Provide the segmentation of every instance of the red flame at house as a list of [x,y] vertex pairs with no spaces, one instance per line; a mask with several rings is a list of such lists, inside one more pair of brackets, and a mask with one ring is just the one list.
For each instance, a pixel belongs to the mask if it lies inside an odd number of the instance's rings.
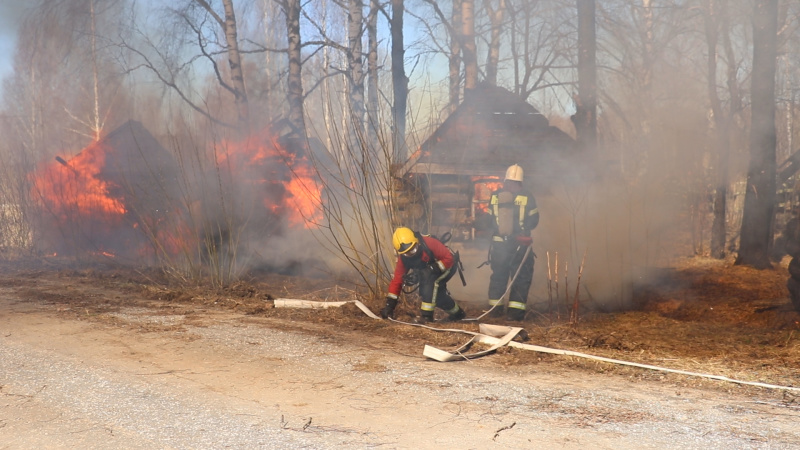
[[34,217],[37,247],[49,254],[142,257],[158,255],[174,255],[196,242],[195,234],[189,231],[184,210],[173,203],[177,178],[177,165],[172,157],[139,122],[129,121],[97,141],[91,143],[74,156],[66,159],[60,157],[41,163],[37,169],[28,175],[31,185],[31,196],[34,201]]
[[290,227],[301,226],[308,228],[317,228],[323,216],[322,203],[322,186],[318,179],[317,171],[301,149],[289,150],[269,128],[240,142],[226,143],[223,152],[218,154],[217,162],[220,167],[229,167],[234,177],[244,177],[244,181],[258,186],[261,191],[256,194],[262,196],[261,202],[266,210],[273,214],[286,219]]
[[105,147],[96,141],[68,163],[60,157],[40,168],[32,177],[34,197],[61,222],[68,220],[76,215],[98,218],[111,223],[118,223],[127,211],[121,199],[110,196],[110,189],[117,187],[110,181],[98,177],[105,161]]
[[43,164],[34,172],[28,175],[32,185],[31,193],[38,209],[39,233],[43,246],[60,254],[82,254],[112,257],[119,255],[130,257],[152,256],[157,253],[175,255],[193,239],[176,211],[165,207],[153,207],[152,203],[137,197],[130,185],[126,186],[124,177],[119,180],[108,174],[115,173],[108,160],[114,158],[114,150],[105,140],[93,142],[68,161],[60,157]]
[[[42,250],[50,254],[76,254],[137,257],[192,255],[201,247],[203,220],[214,220],[213,216],[206,216],[198,222],[195,216],[195,206],[209,214],[216,209],[205,204],[208,199],[186,199],[180,188],[181,173],[173,156],[161,146],[141,124],[130,121],[100,140],[89,145],[72,158],[57,158],[42,165],[28,176],[32,183],[31,194],[38,207]],[[228,171],[233,192],[255,197],[256,212],[249,208],[245,213],[256,213],[243,220],[252,218],[272,224],[266,229],[279,233],[285,226],[315,228],[322,218],[321,189],[316,170],[302,151],[288,151],[275,135],[268,130],[241,143],[228,144],[216,157],[217,168]]]
[[498,177],[472,177],[472,181],[474,186],[474,192],[473,203],[476,211],[488,212],[488,208],[492,192],[502,187],[503,183]]
[[124,218],[128,212],[123,199],[111,193],[120,188],[110,180],[103,179],[100,174],[105,164],[107,149],[99,142],[93,142],[78,155],[68,162],[61,158],[40,165],[37,171],[28,175],[31,182],[31,195],[38,209],[37,243],[53,254],[72,254],[79,247],[82,253],[100,255],[110,255],[118,252],[118,247],[105,244],[118,228],[124,227]]

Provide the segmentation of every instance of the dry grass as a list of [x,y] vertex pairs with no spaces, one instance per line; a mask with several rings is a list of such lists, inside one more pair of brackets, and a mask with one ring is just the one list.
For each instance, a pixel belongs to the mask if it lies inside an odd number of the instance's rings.
[[[730,261],[687,259],[668,270],[657,285],[640,292],[637,297],[638,310],[615,313],[585,313],[579,323],[572,325],[539,316],[537,320],[524,323],[532,344],[680,370],[723,376],[739,380],[800,387],[800,314],[792,309],[785,286],[788,275],[785,262],[765,271],[731,265]],[[439,332],[370,319],[353,305],[323,310],[274,309],[272,299],[281,298],[333,301],[359,299],[374,311],[380,310],[383,301],[362,297],[354,286],[325,279],[306,279],[263,273],[222,290],[200,286],[175,288],[156,283],[157,276],[118,268],[94,267],[78,270],[55,266],[51,263],[47,266],[36,264],[7,265],[0,270],[0,287],[27,299],[68,305],[74,313],[99,315],[122,306],[166,307],[192,315],[192,323],[202,323],[202,309],[232,310],[250,315],[273,319],[293,329],[316,333],[326,333],[382,347],[401,354],[420,355],[423,345],[428,344],[444,349],[453,349],[468,340],[463,334]],[[505,347],[490,359],[498,365],[520,367],[535,366],[537,370],[559,371],[567,368],[625,377],[634,380],[656,380],[684,386],[724,389],[759,389],[693,377],[617,365],[574,357],[556,356]],[[477,331],[475,322],[444,323],[437,326]],[[410,319],[415,313],[414,305],[400,305],[398,319]],[[380,360],[361,370],[380,370]],[[787,401],[793,402],[796,395],[786,392]],[[476,317],[480,311],[468,311],[470,317]],[[504,323],[502,319],[494,319],[492,323]]]

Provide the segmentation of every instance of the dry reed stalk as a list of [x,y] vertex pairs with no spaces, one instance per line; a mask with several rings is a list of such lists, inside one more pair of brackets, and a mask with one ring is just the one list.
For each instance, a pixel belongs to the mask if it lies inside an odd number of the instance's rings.
[[569,298],[569,294],[568,273],[568,262],[569,261],[565,262],[564,276],[565,296],[565,306],[566,311],[570,312]]
[[583,269],[585,263],[586,251],[585,251],[579,268],[576,285],[576,288],[574,296],[570,322],[577,325],[578,320],[579,298],[580,283]]
[[555,301],[557,313],[557,318],[561,319],[560,318],[559,294],[558,289],[558,282],[559,284],[558,275],[558,252],[555,252],[554,259],[554,270],[555,290],[556,296]]
[[550,252],[548,251],[546,252],[547,262],[547,278],[548,300],[548,311],[552,311],[553,298],[552,291],[552,280],[551,273],[550,256]]

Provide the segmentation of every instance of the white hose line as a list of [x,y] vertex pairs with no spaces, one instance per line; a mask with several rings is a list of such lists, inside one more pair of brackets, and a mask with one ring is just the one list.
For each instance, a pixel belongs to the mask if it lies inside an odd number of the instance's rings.
[[371,318],[381,320],[381,318],[373,313],[368,307],[358,300],[346,301],[325,302],[305,300],[295,299],[287,299],[282,298],[273,300],[275,308],[289,308],[312,309],[324,309],[332,307],[340,307],[346,304],[351,303],[355,304],[361,311]]
[[[766,388],[800,392],[800,388],[739,380],[723,376],[699,373],[650,365],[586,354],[573,351],[556,349],[522,343],[511,340],[520,332],[521,328],[486,324],[479,324],[481,333],[476,333],[458,329],[441,329],[420,325],[431,330],[457,332],[472,335],[472,339],[454,352],[448,352],[426,345],[424,350],[423,355],[435,360],[443,362],[470,359],[490,353],[504,345],[515,348],[553,354],[583,358],[621,365],[698,377]],[[468,355],[464,355],[461,350],[476,342],[491,345],[489,350]]]
[[[395,320],[390,318],[390,322],[420,327],[435,331],[452,332],[471,335],[472,339],[453,352],[448,352],[425,344],[423,356],[442,362],[473,359],[494,352],[500,347],[505,346],[544,353],[577,357],[609,363],[709,379],[772,389],[800,392],[800,388],[739,380],[723,376],[699,373],[644,364],[591,355],[573,351],[550,348],[513,341],[513,338],[525,332],[523,328],[486,324],[479,324],[479,333],[458,329],[445,329]],[[352,302],[367,315],[372,318],[380,320],[380,317],[371,312],[361,301],[322,302],[290,299],[276,299],[274,303],[276,308],[280,307],[299,308],[318,308],[339,307]],[[476,342],[490,345],[490,349],[470,354],[465,354],[461,352]]]
[[[578,357],[610,363],[666,372],[698,377],[740,384],[767,388],[800,392],[800,388],[796,387],[776,385],[758,382],[754,382],[738,380],[723,376],[699,373],[650,365],[597,356],[566,350],[555,349],[511,341],[507,345],[512,347],[546,353]],[[494,345],[501,340],[496,337],[485,335],[477,336],[478,341],[487,344]]]

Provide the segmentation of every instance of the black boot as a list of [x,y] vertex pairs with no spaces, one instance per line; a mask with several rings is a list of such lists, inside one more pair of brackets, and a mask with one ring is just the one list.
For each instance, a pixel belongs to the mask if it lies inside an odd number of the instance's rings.
[[489,307],[492,312],[488,315],[491,317],[498,318],[503,316],[503,310],[504,308],[502,304],[499,304],[494,307],[494,309],[491,309],[492,308],[491,304]]
[[508,320],[515,321],[523,321],[525,316],[526,311],[514,308],[510,308],[508,311],[508,315],[507,316]]
[[466,316],[465,312],[463,309],[459,308],[457,312],[450,314],[448,318],[448,321],[458,321],[463,320]]
[[423,311],[420,315],[415,321],[416,323],[421,324],[426,324],[434,321],[434,317],[432,312]]

